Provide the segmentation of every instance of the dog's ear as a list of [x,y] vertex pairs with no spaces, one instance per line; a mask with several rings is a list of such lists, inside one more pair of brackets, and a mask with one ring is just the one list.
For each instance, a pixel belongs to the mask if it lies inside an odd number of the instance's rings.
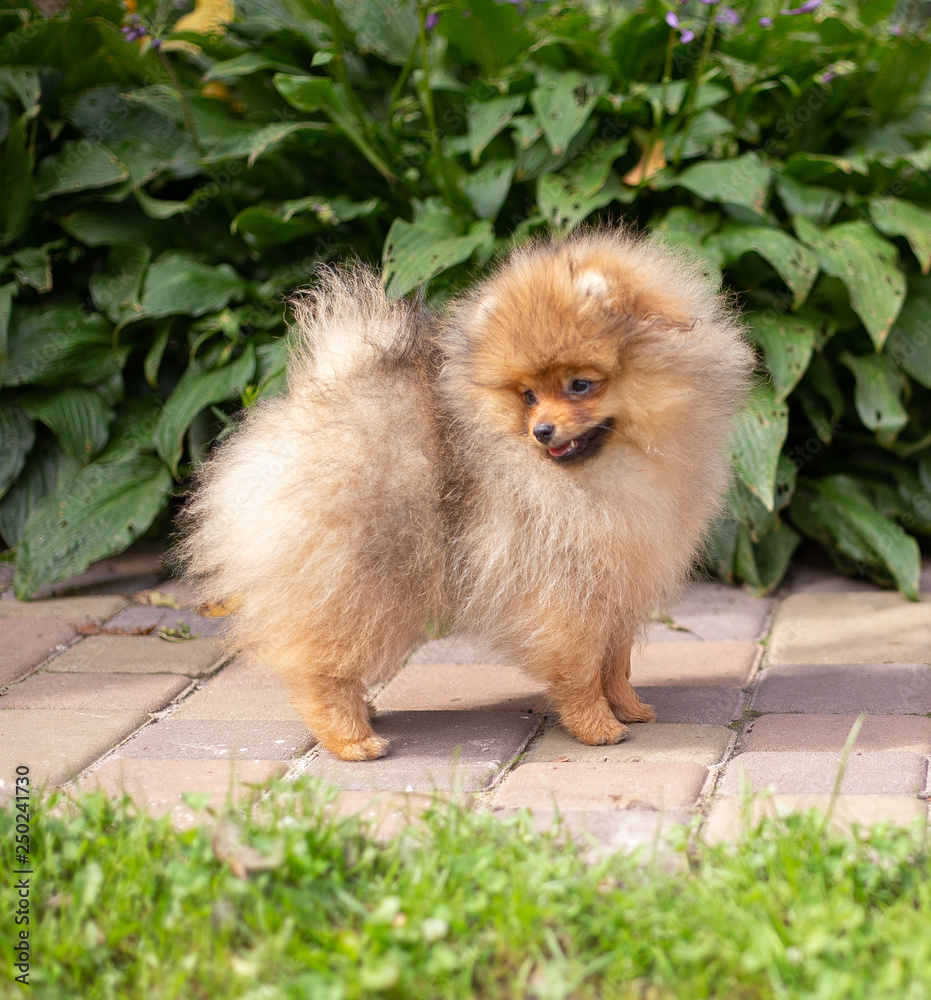
[[575,286],[578,292],[587,297],[598,298],[606,307],[611,304],[608,297],[609,289],[608,282],[605,276],[597,270],[589,268],[573,275]]
[[475,319],[483,321],[488,320],[497,307],[497,301],[493,295],[487,294],[476,302],[475,307]]

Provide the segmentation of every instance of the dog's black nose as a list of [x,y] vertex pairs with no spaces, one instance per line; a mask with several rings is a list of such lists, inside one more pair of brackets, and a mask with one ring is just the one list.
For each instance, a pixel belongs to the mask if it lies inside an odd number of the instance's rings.
[[533,435],[540,443],[547,444],[552,438],[555,429],[554,425],[547,423],[539,423],[533,429]]

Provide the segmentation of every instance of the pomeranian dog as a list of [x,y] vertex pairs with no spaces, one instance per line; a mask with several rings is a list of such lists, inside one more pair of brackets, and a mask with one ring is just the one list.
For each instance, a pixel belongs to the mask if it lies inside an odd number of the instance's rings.
[[544,683],[564,725],[584,744],[613,744],[623,740],[627,723],[654,720],[630,684],[630,654],[654,608],[684,581],[729,479],[728,443],[734,412],[751,370],[751,354],[730,311],[697,267],[670,250],[620,230],[600,230],[524,245],[438,319],[419,304],[388,300],[377,276],[364,268],[320,271],[318,286],[294,303],[299,341],[290,363],[287,395],[258,404],[208,462],[183,516],[189,530],[181,554],[211,600],[234,605],[230,647],[252,653],[289,681],[295,706],[319,742],[344,761],[380,757],[388,744],[373,730],[367,692],[398,669],[424,638],[429,623],[479,638]]

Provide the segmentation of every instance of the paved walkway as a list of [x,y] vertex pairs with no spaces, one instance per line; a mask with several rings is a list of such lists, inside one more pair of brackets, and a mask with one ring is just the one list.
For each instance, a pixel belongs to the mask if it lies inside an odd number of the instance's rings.
[[[341,809],[366,811],[386,833],[408,819],[434,789],[503,815],[529,808],[542,826],[558,811],[573,830],[586,832],[605,850],[652,842],[665,826],[698,818],[708,839],[734,838],[742,828],[742,788],[770,791],[753,800],[752,812],[828,808],[846,740],[859,713],[868,713],[849,758],[834,813],[840,822],[927,822],[931,739],[931,562],[925,564],[921,603],[822,571],[799,569],[776,598],[759,599],[716,583],[696,583],[656,626],[633,664],[632,678],[643,699],[657,708],[657,724],[631,726],[629,740],[615,747],[586,747],[571,739],[549,712],[540,686],[464,643],[443,640],[427,643],[377,697],[377,730],[392,740],[389,757],[375,762],[342,763],[314,743],[277,680],[239,660],[225,662],[215,637],[223,622],[199,617],[190,607],[193,594],[161,573],[157,552],[142,549],[103,563],[25,605],[12,599],[8,576],[0,578],[0,794],[9,793],[17,765],[29,765],[33,781],[127,790],[155,811],[170,810],[181,825],[196,818],[183,792],[206,793],[200,802],[254,794],[249,786],[276,777],[315,773],[344,788]],[[178,607],[153,606],[159,594],[174,597]]]

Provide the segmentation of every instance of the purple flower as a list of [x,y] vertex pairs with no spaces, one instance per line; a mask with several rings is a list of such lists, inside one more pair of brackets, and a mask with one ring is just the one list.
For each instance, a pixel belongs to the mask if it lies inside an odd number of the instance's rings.
[[811,12],[821,5],[824,0],[806,0],[800,7],[788,10],[783,10],[782,13],[786,15],[796,15]]
[[740,16],[733,8],[728,7],[721,9],[716,18],[718,24],[728,24],[734,26],[738,26],[741,22]]
[[147,31],[146,27],[140,24],[135,24],[131,26],[124,26],[121,30],[124,37],[127,42],[135,42],[141,39],[147,35]]
[[903,29],[902,25],[896,25],[889,26],[889,31],[891,35],[897,36],[901,36],[903,33]]
[[760,17],[758,22],[760,26],[766,28],[770,28],[773,24],[773,18],[769,17]]
[[691,42],[695,39],[695,33],[688,29],[683,29],[680,35],[680,43],[687,44]]
[[711,5],[715,4],[719,2],[719,0],[701,0],[701,2],[707,5]]
[[156,36],[151,39],[151,45],[153,49],[158,49],[162,44],[162,40]]
[[666,14],[665,18],[665,22],[672,28],[679,28],[679,20],[676,14],[670,11]]
[[436,28],[440,18],[440,13],[436,12],[429,12],[426,17],[424,24],[426,31],[431,32]]

